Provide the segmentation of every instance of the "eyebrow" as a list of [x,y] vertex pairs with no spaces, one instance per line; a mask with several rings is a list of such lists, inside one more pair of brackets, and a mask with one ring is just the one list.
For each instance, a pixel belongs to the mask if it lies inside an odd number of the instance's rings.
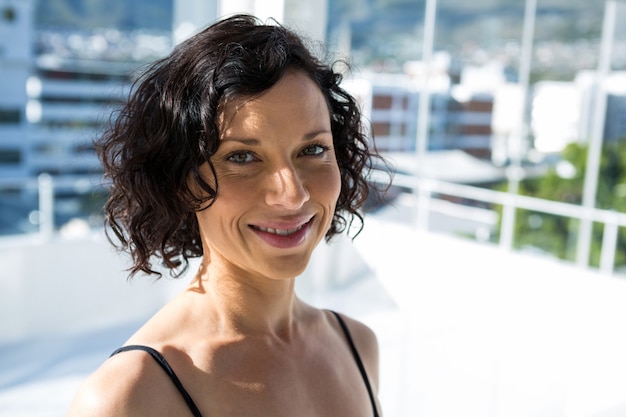
[[224,138],[220,141],[223,142],[238,142],[247,145],[257,145],[261,142],[259,140],[250,138]]
[[[230,137],[222,139],[222,142],[232,142],[232,141],[241,143],[248,146],[259,145],[260,141],[258,139],[250,138],[246,138]],[[305,134],[302,138],[303,141],[309,141],[319,136],[328,134],[332,136],[332,130],[322,129]]]
[[315,131],[304,135],[303,140],[309,140],[313,139],[318,136],[328,134],[332,135],[332,131],[331,130],[323,129],[321,130]]

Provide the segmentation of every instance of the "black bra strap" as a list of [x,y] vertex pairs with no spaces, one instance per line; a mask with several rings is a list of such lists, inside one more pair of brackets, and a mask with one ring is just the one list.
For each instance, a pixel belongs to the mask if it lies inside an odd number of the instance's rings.
[[337,319],[348,341],[351,350],[359,370],[366,386],[372,405],[374,413],[374,417],[379,417],[378,409],[377,408],[375,399],[368,376],[360,356],[353,341],[351,334],[347,326],[344,321],[341,317],[337,312],[331,310],[331,311]]
[[165,358],[157,351],[151,347],[140,345],[127,345],[129,346],[124,346],[114,351],[111,355],[112,356],[122,352],[136,350],[140,350],[149,353],[167,374],[170,378],[182,396],[194,417],[202,417],[200,412],[187,391],[186,391],[181,382]]

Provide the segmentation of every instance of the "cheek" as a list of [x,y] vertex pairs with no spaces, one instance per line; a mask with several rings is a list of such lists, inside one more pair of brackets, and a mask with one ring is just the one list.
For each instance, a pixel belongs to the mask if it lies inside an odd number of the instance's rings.
[[223,245],[233,241],[232,237],[238,228],[241,217],[245,210],[249,208],[249,204],[241,198],[242,193],[232,193],[226,190],[220,189],[219,193],[213,204],[205,210],[196,212],[196,216],[198,220],[200,231],[204,238],[209,240],[212,244]]
[[341,191],[341,175],[338,167],[333,168],[318,174],[313,180],[313,184],[315,184],[316,194],[320,199],[324,201],[324,205],[332,206],[333,212]]
[[225,217],[235,216],[238,213],[245,210],[254,203],[255,195],[249,191],[255,189],[253,186],[244,187],[240,187],[235,184],[223,183],[219,182],[218,195],[214,204],[215,208]]

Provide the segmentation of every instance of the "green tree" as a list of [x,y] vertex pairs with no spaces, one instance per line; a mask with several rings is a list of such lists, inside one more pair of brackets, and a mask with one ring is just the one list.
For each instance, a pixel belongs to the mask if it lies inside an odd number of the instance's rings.
[[[565,217],[520,209],[517,213],[515,231],[515,247],[545,251],[562,259],[575,260],[579,221]],[[540,178],[528,179],[520,183],[520,194],[544,199],[576,204],[581,204],[587,154],[587,147],[576,144],[571,144],[562,151],[562,161]],[[605,144],[601,157],[600,169],[596,200],[596,208],[626,212],[626,139],[621,141]],[[590,258],[590,264],[596,267],[599,263],[603,230],[603,224],[594,224]],[[620,228],[619,233],[615,267],[626,266],[626,229]]]

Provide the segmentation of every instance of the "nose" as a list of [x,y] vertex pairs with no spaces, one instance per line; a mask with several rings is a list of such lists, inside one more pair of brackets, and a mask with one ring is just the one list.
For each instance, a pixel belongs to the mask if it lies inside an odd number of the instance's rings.
[[268,205],[293,210],[301,208],[310,196],[301,176],[293,166],[285,166],[275,170],[270,174],[269,185],[265,198]]

